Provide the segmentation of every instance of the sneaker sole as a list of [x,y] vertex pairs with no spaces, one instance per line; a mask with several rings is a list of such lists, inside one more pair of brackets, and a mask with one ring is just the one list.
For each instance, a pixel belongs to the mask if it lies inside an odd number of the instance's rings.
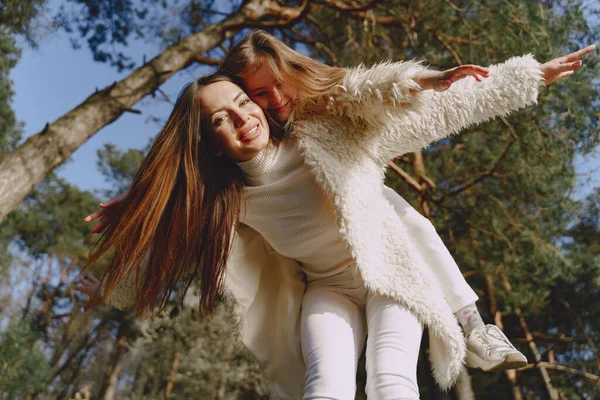
[[465,364],[468,368],[479,369],[485,372],[490,372],[501,371],[520,368],[525,366],[528,364],[526,359],[521,353],[511,353],[507,355],[505,359],[496,364],[482,359],[472,352],[467,349],[467,354]]

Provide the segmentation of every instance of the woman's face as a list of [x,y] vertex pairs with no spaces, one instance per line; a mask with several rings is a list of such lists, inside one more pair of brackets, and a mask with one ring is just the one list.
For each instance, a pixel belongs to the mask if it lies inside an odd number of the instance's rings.
[[269,127],[262,109],[252,101],[240,87],[231,82],[223,81],[210,84],[203,88],[200,98],[203,116],[203,125],[210,133],[215,145],[217,154],[225,154],[236,162],[247,161],[253,158],[269,143]]
[[287,121],[296,104],[298,95],[297,90],[290,85],[282,85],[273,74],[267,63],[264,63],[262,67],[255,73],[245,78],[244,81],[251,99],[273,118],[282,123]]

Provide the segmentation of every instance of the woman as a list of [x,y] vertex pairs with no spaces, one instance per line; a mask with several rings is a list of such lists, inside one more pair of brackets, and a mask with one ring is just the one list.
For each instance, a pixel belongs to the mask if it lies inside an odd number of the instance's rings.
[[[332,322],[317,321],[311,324],[310,316],[323,314],[322,310],[305,317],[304,311],[323,304],[333,305],[335,301],[326,296],[332,295],[331,282],[325,281],[335,276],[334,283],[344,282],[340,298],[347,299],[353,295],[359,296],[355,306],[349,305],[345,309],[358,308],[359,312],[346,316],[351,325],[360,325],[360,305],[367,307],[367,314],[379,315],[378,310],[393,309],[409,322],[403,323],[403,328],[412,326],[408,348],[418,350],[418,340],[420,336],[420,327],[415,317],[429,325],[432,333],[432,360],[436,368],[436,377],[442,386],[449,386],[459,371],[464,350],[458,327],[449,320],[450,309],[445,299],[439,298],[437,282],[408,239],[390,205],[381,194],[382,166],[391,153],[383,151],[382,145],[390,147],[395,146],[401,153],[425,144],[434,139],[449,134],[467,124],[480,121],[499,113],[505,113],[535,100],[541,72],[537,63],[528,59],[496,68],[493,82],[481,91],[468,92],[473,88],[462,89],[466,95],[474,94],[475,100],[479,99],[484,103],[481,108],[452,119],[450,106],[454,106],[462,100],[454,94],[445,97],[441,96],[434,99],[450,117],[448,122],[454,124],[440,124],[439,113],[430,113],[424,108],[424,104],[432,99],[419,99],[424,93],[414,98],[408,93],[409,89],[419,89],[410,80],[418,75],[420,66],[406,62],[404,71],[386,71],[384,66],[378,70],[389,78],[393,75],[395,82],[409,82],[402,87],[393,84],[391,78],[387,82],[394,96],[387,105],[385,101],[379,106],[385,108],[390,115],[382,117],[373,111],[373,106],[378,100],[367,97],[357,98],[352,96],[357,93],[363,97],[370,89],[375,97],[378,89],[385,89],[382,84],[379,88],[373,86],[363,85],[362,91],[353,91],[358,85],[366,83],[363,72],[348,73],[344,78],[344,86],[348,91],[333,93],[328,104],[317,97],[298,104],[297,117],[294,131],[297,145],[303,149],[305,158],[283,157],[295,168],[302,168],[305,162],[312,169],[325,193],[319,192],[319,187],[313,191],[313,199],[321,198],[320,204],[328,204],[329,199],[333,200],[333,207],[323,209],[321,214],[330,217],[330,223],[337,217],[340,225],[341,236],[332,240],[340,248],[348,244],[352,254],[343,255],[332,276],[328,270],[324,277],[318,275],[324,271],[306,270],[306,265],[310,267],[313,263],[306,261],[296,262],[303,257],[283,257],[272,249],[264,240],[269,235],[261,235],[249,225],[240,225],[237,234],[239,239],[233,249],[230,257],[226,284],[241,306],[238,310],[243,319],[254,322],[246,325],[242,338],[262,361],[269,361],[267,374],[281,385],[276,391],[283,393],[299,393],[296,379],[286,380],[286,376],[278,375],[281,370],[277,364],[277,360],[285,362],[287,368],[301,372],[304,367],[292,361],[299,359],[296,345],[299,341],[293,339],[297,333],[295,316],[299,311],[298,298],[302,299],[304,286],[298,275],[299,271],[308,275],[309,287],[305,296],[302,323],[302,336],[312,338],[317,331],[316,344],[323,339],[318,337],[319,325],[325,322],[325,327]],[[194,180],[184,176],[194,176],[189,160],[185,161],[180,157],[170,165],[178,165],[187,173],[178,175],[179,184],[187,185],[185,191],[177,185],[164,187],[164,181],[154,182],[147,175],[160,172],[162,162],[154,161],[155,167],[151,168],[152,160],[170,161],[155,152],[150,151],[148,165],[143,166],[138,176],[145,185],[134,183],[125,206],[125,216],[128,212],[136,218],[136,210],[142,209],[141,204],[176,213],[184,211],[186,203],[197,194],[203,203],[212,205],[222,214],[227,202],[215,202],[216,197],[210,197],[212,193],[231,193],[233,180],[224,180],[223,186],[217,185],[218,190],[194,191]],[[153,208],[151,215],[145,218],[160,224],[160,232],[165,232],[166,239],[154,237],[152,245],[156,250],[162,248],[176,257],[195,243],[202,242],[201,237],[215,237],[214,232],[220,232],[218,221],[206,224],[204,232],[196,234],[193,229],[186,229],[178,234],[175,229],[168,230],[169,226],[186,226],[185,221],[196,221],[188,215],[187,219],[177,220],[180,224],[170,222],[155,213]],[[211,248],[198,251],[191,255],[181,255],[177,261],[203,260],[201,285],[205,284],[203,292],[205,301],[210,298],[210,285],[206,286],[206,282],[220,283],[219,269],[206,268],[206,266],[223,266],[229,247],[227,241],[223,239]],[[126,270],[118,271],[118,265],[133,265],[138,267],[145,251],[139,251],[128,258],[123,254],[128,254],[127,246],[121,246],[115,259],[120,258],[117,262],[113,261],[114,274],[108,274],[107,297],[115,286],[115,282],[128,275]],[[127,228],[135,224],[130,221],[119,222],[107,231],[108,240],[101,245],[100,250],[110,248],[110,236],[120,231],[123,237],[129,237],[134,241],[140,238],[147,243],[142,243],[139,248],[149,249],[148,237],[154,232],[148,229],[148,224],[140,226],[132,231],[130,236],[117,227]],[[307,360],[308,374],[305,396],[318,396],[319,385],[328,379],[332,382],[331,375],[323,381],[320,377],[323,362],[310,359],[311,352],[303,348]],[[389,377],[382,375],[378,377],[377,370],[384,368],[387,362],[373,355],[373,363],[368,362],[369,374],[373,379],[366,389],[376,398],[386,398],[376,389],[379,384],[389,382]],[[155,278],[148,278],[148,272],[144,276],[144,284],[138,286],[138,292],[142,297],[146,291],[145,285],[158,291],[162,290],[160,285],[152,287],[152,281],[162,278],[166,280],[182,276],[184,271],[177,270],[175,274],[161,273],[155,258],[151,253],[149,265],[156,270]],[[194,128],[188,121],[200,119],[188,117],[176,111],[184,106],[177,106],[165,129],[180,129],[182,125],[176,121],[186,121],[185,127]],[[396,386],[405,388],[408,396],[414,397],[416,384],[410,372],[400,369],[398,375],[409,384]],[[174,190],[173,198],[179,193],[179,199],[166,200],[155,197],[146,202],[140,201],[135,207],[136,199],[144,200],[144,193],[148,193],[156,188],[161,195]],[[485,90],[492,91],[493,95],[513,100],[500,105],[482,99]],[[356,328],[356,332],[350,332],[350,342],[354,341],[354,356],[360,355],[361,330]],[[410,124],[421,129],[431,129],[434,133],[420,138],[409,132]],[[173,152],[175,140],[162,138],[156,142]],[[226,163],[219,168],[201,165],[200,169],[204,172],[229,169]],[[284,329],[280,335],[273,335],[271,330],[265,330],[265,326],[278,326]],[[265,219],[259,218],[253,222],[251,218],[242,221],[259,228]],[[371,343],[371,338],[377,339],[378,334],[371,334],[369,338],[369,348],[377,349],[377,342]],[[280,146],[275,147],[274,154],[292,141],[283,140]],[[244,135],[256,135],[261,125],[257,123],[255,131],[248,130]],[[336,235],[337,229],[323,233],[327,239]],[[217,156],[222,150],[216,149],[208,136],[208,143]],[[395,125],[399,122],[409,123],[400,130],[389,125]],[[352,271],[354,261],[359,274],[346,275],[347,271]],[[514,78],[520,79],[521,89],[510,83]],[[185,151],[181,138],[179,151],[188,155],[194,152]],[[345,389],[351,383],[345,379],[333,380],[342,382]],[[257,191],[248,190],[246,194],[251,197],[256,195]],[[395,240],[389,234],[397,234],[404,240]],[[390,139],[403,139],[399,145],[394,144]],[[278,262],[282,268],[273,268],[273,259]],[[246,183],[251,183],[252,173],[246,175]],[[395,318],[381,317],[382,324]],[[247,264],[232,268],[238,260]],[[329,112],[322,113],[326,105],[332,106]],[[340,129],[340,121],[348,124],[345,129]],[[262,226],[265,231],[279,227]],[[406,103],[404,108],[396,106],[394,103]],[[186,139],[186,144],[194,144],[194,139]],[[293,145],[285,153],[294,154]],[[136,299],[137,309],[143,309],[140,302]],[[273,235],[270,241],[277,242],[278,236]],[[370,312],[368,304],[377,304]],[[327,297],[328,301],[310,300]],[[240,168],[254,168],[242,163]],[[258,170],[262,172],[263,164],[261,160]],[[240,140],[255,136],[240,136]],[[262,249],[261,255],[256,251],[257,247]],[[406,365],[411,369],[412,363],[407,361]],[[287,352],[291,357],[280,357]],[[287,378],[293,378],[294,374],[290,372]],[[326,347],[335,346],[336,340]],[[206,183],[212,181],[207,174]],[[372,195],[368,196],[369,192],[362,189],[370,189]],[[341,280],[337,273],[344,274]],[[519,93],[522,88],[526,89],[524,93]],[[349,362],[350,370],[355,367]],[[411,76],[411,70],[418,72]],[[351,373],[346,371],[346,379]],[[275,204],[288,204],[284,201]],[[184,263],[180,263],[176,265],[191,265]],[[121,304],[128,302],[124,298]],[[211,199],[207,201],[202,195]],[[256,211],[250,215],[258,215]],[[170,260],[167,256],[162,260]],[[303,345],[309,340],[305,338]],[[315,224],[312,228],[319,229]],[[230,169],[233,175],[235,169]],[[228,203],[235,204],[235,200]],[[112,301],[118,303],[113,297]],[[187,198],[187,202],[181,200]]]

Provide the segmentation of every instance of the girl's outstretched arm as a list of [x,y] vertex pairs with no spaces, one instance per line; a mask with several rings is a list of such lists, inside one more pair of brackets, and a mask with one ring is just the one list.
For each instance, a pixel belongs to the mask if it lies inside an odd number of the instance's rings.
[[444,71],[429,70],[420,62],[412,60],[400,62],[384,62],[369,68],[362,66],[350,68],[340,85],[331,94],[332,103],[335,110],[351,117],[361,115],[380,114],[382,107],[409,107],[416,101],[415,97],[419,92],[429,90],[442,91],[448,89],[454,82],[470,76],[479,81],[488,75],[487,69],[476,65],[464,65]]
[[372,130],[378,137],[376,141],[382,150],[378,152],[381,157],[387,159],[409,152],[420,150],[435,141],[456,133],[467,127],[501,116],[506,116],[512,112],[537,102],[539,88],[571,75],[581,64],[580,58],[594,50],[595,46],[589,46],[584,49],[542,64],[529,55],[514,57],[501,64],[493,65],[488,68],[489,74],[480,81],[476,79],[463,79],[453,84],[446,90],[439,92],[427,89],[413,98],[417,99],[408,107],[402,107],[385,105],[367,122],[372,124]]

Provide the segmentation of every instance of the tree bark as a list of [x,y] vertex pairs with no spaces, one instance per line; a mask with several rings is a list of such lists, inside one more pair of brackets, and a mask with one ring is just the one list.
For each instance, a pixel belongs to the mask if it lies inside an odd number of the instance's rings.
[[460,373],[455,389],[457,397],[457,400],[475,400],[475,395],[472,386],[471,378],[466,368],[463,368]]
[[113,400],[116,392],[116,386],[120,369],[119,365],[122,357],[125,352],[126,337],[126,333],[129,327],[130,322],[122,312],[119,318],[119,323],[111,355],[102,381],[99,386],[99,391],[96,398],[99,400]]
[[257,21],[261,18],[274,13],[271,0],[250,0],[237,12],[218,23],[208,26],[202,31],[189,36],[180,42],[168,48],[149,62],[141,66],[124,79],[108,87],[93,94],[76,107],[52,123],[48,123],[41,132],[30,137],[20,146],[0,160],[0,223],[8,215],[47,174],[69,158],[73,152],[98,131],[121,116],[124,112],[133,111],[131,107],[144,97],[154,91],[173,74],[195,62],[195,57],[200,56],[221,43],[229,33]]

